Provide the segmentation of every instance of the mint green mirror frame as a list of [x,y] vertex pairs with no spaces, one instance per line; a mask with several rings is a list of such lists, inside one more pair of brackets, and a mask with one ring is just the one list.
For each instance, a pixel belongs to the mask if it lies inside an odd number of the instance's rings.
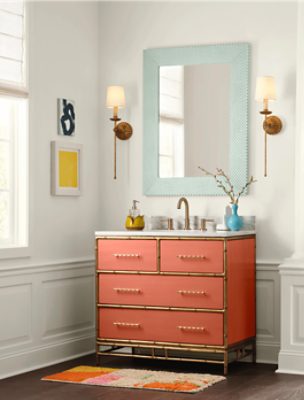
[[[230,177],[237,191],[246,184],[248,176],[248,93],[249,71],[249,60],[250,48],[248,43],[236,43],[232,44],[204,45],[184,47],[150,49],[144,50],[144,135],[143,158],[143,193],[147,196],[179,196],[183,195],[204,196],[213,196],[226,195],[223,191],[216,186],[213,178],[202,175],[202,177],[160,178],[158,170],[159,126],[159,66],[207,64],[229,64],[231,68],[230,111],[230,128],[229,171],[225,171]],[[203,159],[201,164],[203,168]]]

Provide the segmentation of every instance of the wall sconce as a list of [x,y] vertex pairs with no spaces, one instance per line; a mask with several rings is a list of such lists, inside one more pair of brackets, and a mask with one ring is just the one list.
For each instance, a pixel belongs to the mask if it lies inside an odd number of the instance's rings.
[[117,177],[116,170],[116,152],[117,154],[116,145],[116,139],[124,140],[128,140],[132,136],[133,130],[131,125],[127,122],[123,122],[117,123],[122,120],[118,116],[118,108],[125,108],[125,97],[124,88],[120,86],[109,86],[107,90],[106,107],[109,108],[113,108],[113,117],[109,119],[114,122],[114,129],[113,127],[114,135],[114,179],[118,178]]
[[269,115],[273,113],[268,108],[268,104],[269,100],[276,100],[276,87],[274,78],[270,76],[263,76],[257,78],[255,100],[263,102],[263,109],[260,114],[264,115],[263,130],[264,128],[264,175],[266,178],[267,174],[267,135],[273,135],[277,134],[281,131],[282,127],[282,122],[280,118],[273,115]]

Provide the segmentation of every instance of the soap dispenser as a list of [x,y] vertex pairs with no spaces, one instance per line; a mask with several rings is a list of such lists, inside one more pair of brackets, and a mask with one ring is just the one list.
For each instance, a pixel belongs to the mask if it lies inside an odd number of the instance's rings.
[[126,219],[125,226],[126,230],[143,230],[145,226],[144,217],[143,215],[140,215],[140,211],[137,207],[137,203],[139,203],[139,201],[135,200],[133,200],[133,204],[131,209],[129,210],[129,214]]

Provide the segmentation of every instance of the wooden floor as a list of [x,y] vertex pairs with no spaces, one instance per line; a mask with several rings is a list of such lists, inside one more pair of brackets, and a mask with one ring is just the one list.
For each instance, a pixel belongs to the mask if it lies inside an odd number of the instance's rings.
[[[95,356],[88,356],[0,381],[0,400],[7,400],[101,400],[177,400],[181,399],[208,400],[304,400],[304,376],[279,374],[275,373],[276,366],[263,364],[235,363],[230,365],[230,369],[227,380],[196,394],[174,394],[166,392],[143,390],[112,388],[59,383],[55,382],[44,382],[40,380],[43,376],[57,372],[79,365],[95,365]],[[111,357],[106,357],[103,362],[103,366],[155,369],[175,371],[222,374],[221,368],[192,363],[173,363],[163,361],[122,359]]]

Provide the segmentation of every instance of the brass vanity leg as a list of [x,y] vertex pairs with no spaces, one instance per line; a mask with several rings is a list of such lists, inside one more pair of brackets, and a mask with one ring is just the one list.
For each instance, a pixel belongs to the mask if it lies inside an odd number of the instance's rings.
[[256,363],[256,340],[254,339],[252,346],[252,362],[255,363]]
[[155,358],[155,348],[152,348],[152,358]]
[[227,375],[228,373],[228,351],[226,350],[224,354],[224,375]]

